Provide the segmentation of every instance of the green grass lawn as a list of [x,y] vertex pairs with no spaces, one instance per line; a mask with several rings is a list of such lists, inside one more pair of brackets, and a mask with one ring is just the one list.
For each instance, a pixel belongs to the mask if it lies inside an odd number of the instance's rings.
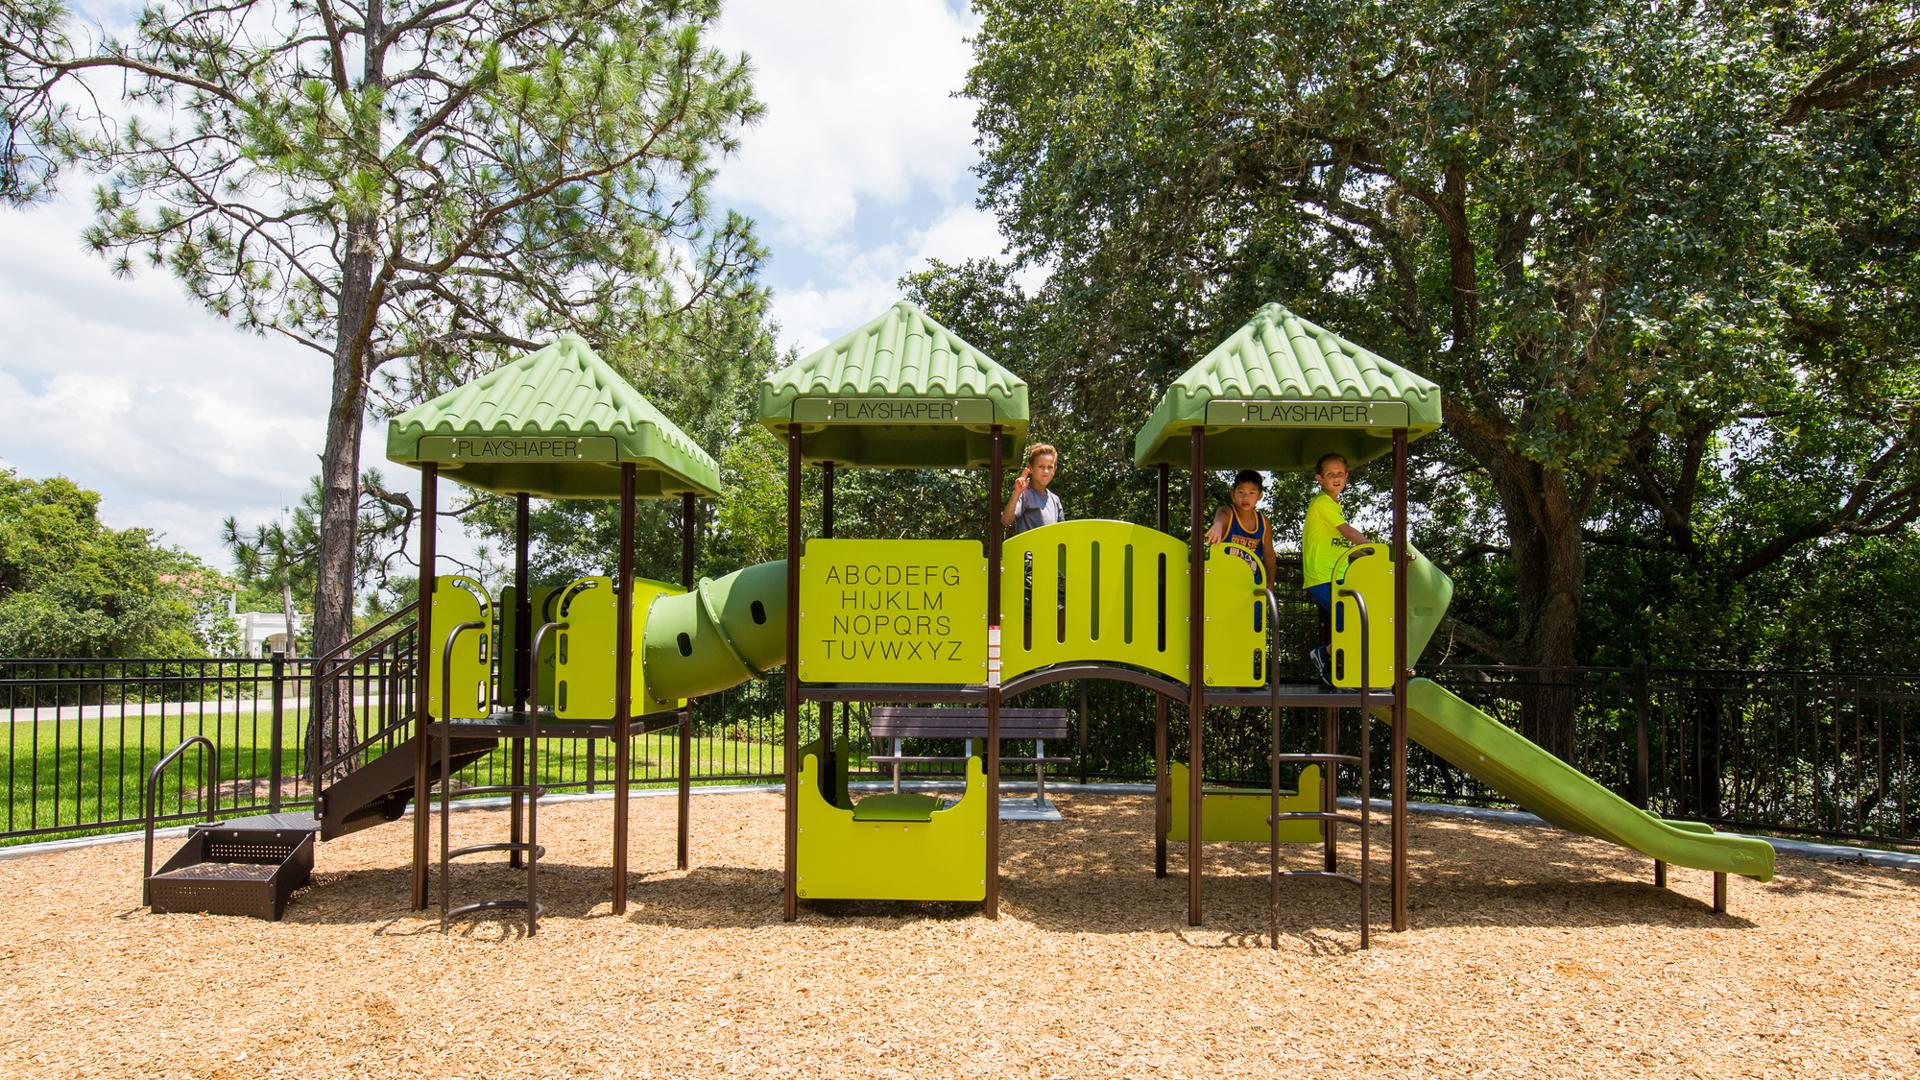
[[[218,746],[221,810],[251,813],[265,809],[271,773],[272,707],[228,702],[225,715],[177,705],[134,707],[123,717],[115,706],[102,717],[10,724],[0,736],[6,767],[6,818],[0,824],[1,845],[51,838],[43,831],[57,828],[59,837],[121,830],[141,817],[147,772],[169,751],[191,735],[204,734]],[[781,777],[785,764],[779,743],[747,740],[716,732],[692,738],[692,775],[696,784]],[[560,790],[604,790],[612,783],[613,757],[608,740],[550,740],[542,742],[539,774],[542,782]],[[630,761],[632,781],[642,786],[674,783],[678,773],[677,735],[670,729],[633,737]],[[196,814],[202,806],[200,751],[189,751],[160,781],[161,815]],[[282,715],[283,775],[291,781],[304,771],[305,709],[287,705]],[[500,784],[510,777],[510,752],[505,744],[458,775],[469,784]],[[290,802],[312,797],[303,780],[283,784],[283,797]]]

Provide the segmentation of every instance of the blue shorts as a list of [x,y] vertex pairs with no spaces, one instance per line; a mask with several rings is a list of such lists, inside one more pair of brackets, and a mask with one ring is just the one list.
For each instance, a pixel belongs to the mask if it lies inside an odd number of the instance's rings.
[[1332,605],[1332,583],[1328,582],[1306,587],[1305,591],[1309,599],[1323,612],[1331,613]]

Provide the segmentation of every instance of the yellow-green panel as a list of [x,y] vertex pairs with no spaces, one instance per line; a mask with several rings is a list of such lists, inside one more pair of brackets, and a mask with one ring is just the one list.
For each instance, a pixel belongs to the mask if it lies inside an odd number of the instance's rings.
[[[500,662],[498,666],[498,700],[509,706],[513,703],[518,674],[513,661],[517,640],[514,612],[517,590],[510,585],[504,588],[498,609],[500,616]],[[541,654],[537,662],[536,682],[540,698],[538,706],[551,709],[554,700],[556,640],[554,632],[550,632],[541,643]],[[562,588],[554,586],[534,586],[529,589],[532,600],[531,632],[537,636],[540,625],[552,620],[552,613]]]
[[[1026,532],[1005,542],[1002,563],[1002,650],[1004,678],[1066,662],[1112,662],[1158,672],[1183,682],[1189,677],[1187,548],[1178,538],[1124,521],[1071,520]],[[1031,579],[1033,595],[1029,603],[1026,584]]]
[[986,678],[986,558],[979,542],[954,540],[861,540],[815,539],[808,542],[801,560],[799,592],[799,678],[810,683],[981,684]]
[[1343,564],[1336,564],[1330,673],[1335,687],[1356,688],[1362,684],[1360,606],[1351,598],[1340,595],[1344,588],[1359,591],[1366,605],[1368,686],[1373,689],[1387,689],[1393,686],[1394,571],[1386,545],[1371,544],[1350,549]]
[[1206,617],[1203,676],[1206,685],[1233,688],[1262,686],[1265,680],[1267,614],[1263,567],[1259,567],[1246,548],[1222,543],[1211,546],[1205,568],[1204,601]]
[[436,640],[428,644],[429,675],[428,714],[436,718],[450,718],[443,706],[443,659],[447,637],[456,626],[468,622],[480,622],[482,628],[461,633],[453,650],[451,670],[452,719],[476,719],[488,716],[492,708],[492,673],[490,652],[492,637],[492,606],[482,585],[473,578],[446,574],[433,579],[431,630]]
[[614,705],[616,636],[617,632],[615,598],[611,577],[591,576],[574,580],[564,587],[554,607],[554,618],[567,626],[550,634],[556,639],[555,715],[562,719],[601,720],[612,718]]
[[[614,718],[617,668],[617,612],[612,578],[597,576],[578,579],[565,587],[555,605],[555,619],[566,624],[566,629],[552,632],[557,639],[556,714],[561,719],[594,721]],[[641,640],[650,604],[659,597],[683,592],[678,586],[636,577],[634,584],[633,642],[637,645]],[[643,665],[636,654],[632,666],[632,716],[677,709],[678,701],[655,701],[646,695]]]
[[685,699],[655,699],[648,690],[648,682],[639,647],[644,638],[644,629],[653,604],[658,598],[685,594],[685,589],[678,585],[647,579],[636,578],[634,583],[633,620],[633,638],[636,653],[631,668],[631,689],[632,715],[641,716],[673,711],[685,705]]
[[987,819],[984,769],[978,756],[968,759],[965,793],[955,805],[934,812],[928,822],[856,822],[852,810],[833,806],[821,795],[819,753],[810,751],[801,760],[798,790],[798,834],[796,844],[796,887],[801,899],[876,899],[926,901],[979,901],[985,897]]
[[[1203,789],[1202,823],[1204,841],[1268,842],[1270,838],[1268,819],[1271,805],[1268,791],[1261,789]],[[1189,773],[1184,763],[1169,762],[1171,804],[1167,840],[1185,842],[1188,838]],[[1308,765],[1298,774],[1295,792],[1282,791],[1279,805],[1280,813],[1321,811],[1321,771],[1318,765]],[[1321,823],[1313,820],[1281,821],[1280,841],[1284,843],[1311,843],[1321,840]]]

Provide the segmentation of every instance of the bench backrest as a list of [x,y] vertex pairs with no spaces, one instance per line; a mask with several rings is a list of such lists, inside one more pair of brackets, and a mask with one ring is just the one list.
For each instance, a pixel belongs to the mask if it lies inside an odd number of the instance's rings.
[[[870,726],[874,739],[911,738],[984,738],[987,730],[987,709],[975,706],[955,706],[932,708],[882,706],[872,709]],[[1062,740],[1071,734],[1071,713],[1065,709],[1024,709],[1002,708],[1000,712],[1000,731],[1002,739],[1029,739]]]

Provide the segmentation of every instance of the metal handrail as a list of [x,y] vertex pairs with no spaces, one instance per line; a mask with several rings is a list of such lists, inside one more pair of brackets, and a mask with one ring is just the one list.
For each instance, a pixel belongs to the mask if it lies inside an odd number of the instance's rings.
[[408,616],[417,615],[417,606],[408,604],[326,652],[309,658],[310,662],[318,665],[333,659],[340,653],[366,640],[397,621]]
[[[345,673],[394,646],[410,633],[417,637],[418,622],[409,622],[359,654],[330,662],[339,649],[311,661],[309,698],[311,722],[317,722],[320,716],[319,704],[325,686],[338,684]],[[340,763],[351,760],[376,742],[404,726],[413,719],[411,715],[402,715],[330,758],[320,759],[320,739],[309,739],[311,776],[317,792],[320,777]],[[402,609],[353,639],[349,644],[364,640],[375,631],[388,626],[404,615],[411,613],[411,609]]]
[[[470,629],[484,629],[485,623],[468,621],[451,628],[443,650],[443,710],[449,714],[441,719],[438,733],[441,769],[439,803],[440,844],[438,884],[442,932],[447,931],[453,917],[483,910],[503,908],[525,908],[528,936],[535,935],[540,911],[537,899],[538,862],[542,851],[537,838],[538,797],[542,789],[538,781],[540,725],[538,683],[540,650],[549,631],[569,629],[566,622],[545,622],[535,632],[531,642],[532,654],[536,659],[529,677],[529,708],[525,714],[525,732],[514,735],[529,740],[528,783],[520,785],[529,797],[527,841],[483,844],[453,850],[450,836],[452,732],[451,703],[451,656],[458,637]],[[451,859],[457,855],[478,853],[486,851],[526,852],[527,860],[527,894],[525,900],[505,899],[483,900],[453,908],[449,885]]]
[[[450,838],[451,746],[451,680],[453,651],[460,636],[470,630],[484,629],[485,623],[470,620],[457,624],[448,631],[443,647],[441,707],[444,715],[440,719],[439,744],[441,772],[440,795],[440,830],[439,887],[442,930],[446,929],[450,917],[449,906],[448,870]],[[430,724],[433,718],[429,709],[425,714],[425,720]],[[425,813],[425,807],[416,807],[416,813]]]
[[141,902],[143,906],[150,904],[150,879],[153,873],[153,847],[157,813],[157,785],[166,767],[196,744],[204,747],[206,752],[201,760],[202,768],[201,780],[208,823],[216,821],[217,795],[214,785],[218,779],[218,748],[205,735],[195,734],[184,740],[162,758],[150,772],[145,791],[144,851]]
[[[1364,597],[1356,589],[1342,588],[1337,595],[1354,599],[1360,620],[1361,672],[1357,706],[1361,712],[1360,793],[1360,820],[1361,856],[1358,876],[1335,873],[1331,866],[1322,871],[1297,871],[1282,875],[1279,866],[1280,822],[1279,798],[1281,754],[1279,714],[1280,706],[1279,684],[1271,669],[1277,652],[1277,603],[1270,585],[1265,591],[1269,608],[1270,763],[1269,792],[1269,932],[1270,948],[1278,950],[1279,883],[1282,876],[1334,877],[1356,883],[1361,890],[1360,948],[1370,948],[1371,891],[1370,886],[1370,713],[1368,701],[1370,686],[1370,625]],[[1307,755],[1292,756],[1329,762],[1323,782],[1328,792],[1337,794],[1338,765],[1333,754]],[[1349,819],[1323,811],[1293,816],[1297,820],[1322,820],[1325,828],[1332,828],[1332,822]]]

